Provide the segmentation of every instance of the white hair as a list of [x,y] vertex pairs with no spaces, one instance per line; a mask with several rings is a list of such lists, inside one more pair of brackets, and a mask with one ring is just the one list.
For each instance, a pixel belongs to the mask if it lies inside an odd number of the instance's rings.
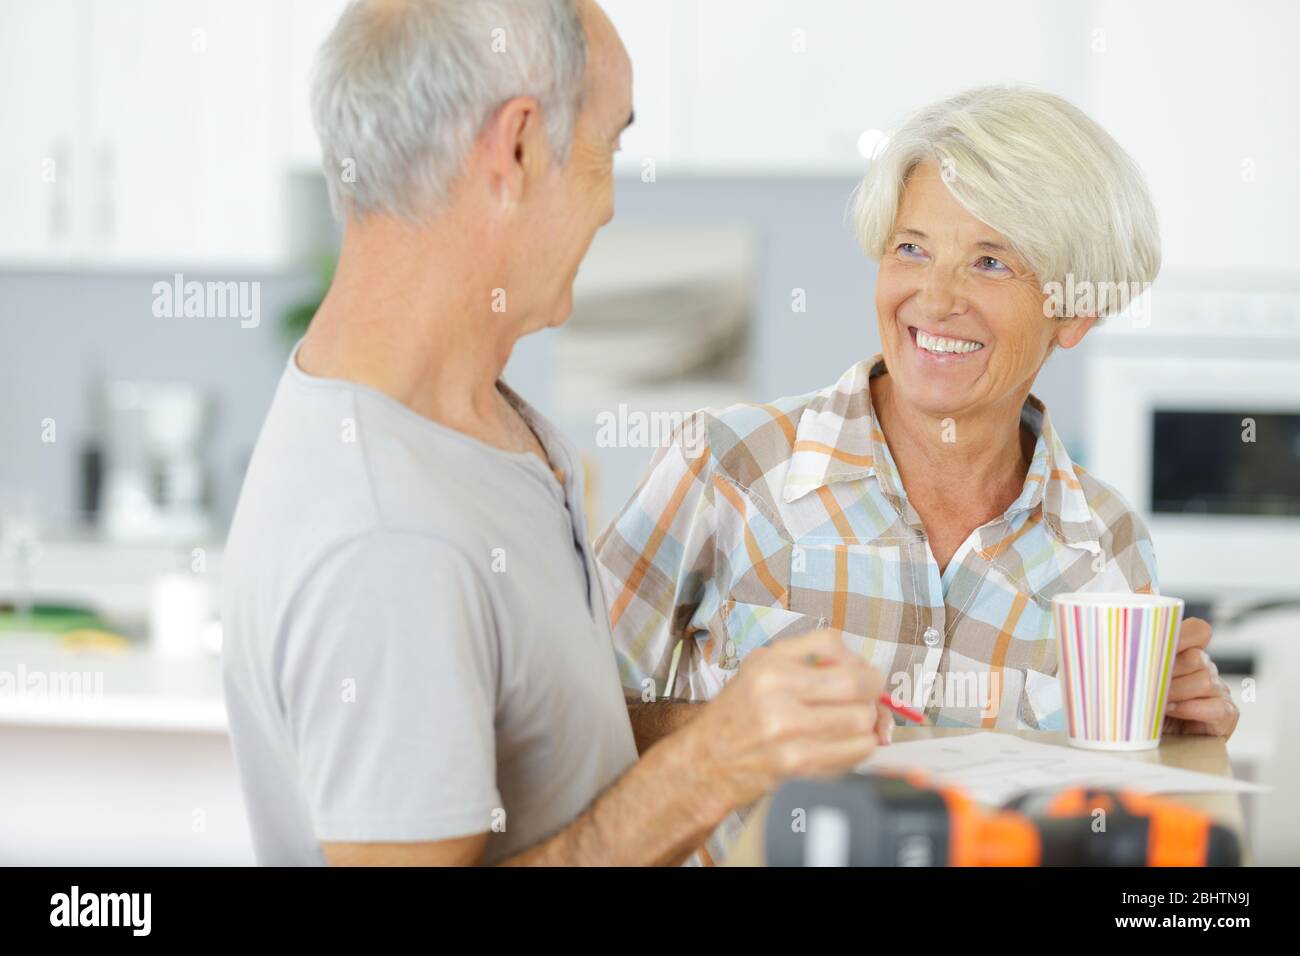
[[1156,213],[1141,170],[1113,138],[1083,112],[1059,96],[1025,87],[989,86],[972,89],[917,111],[885,142],[855,193],[852,218],[864,249],[877,260],[884,255],[895,230],[898,209],[908,175],[920,163],[935,162],[950,193],[969,212],[1005,236],[1042,284],[1088,283],[1096,292],[1096,312],[1099,319],[1121,310],[1127,303],[1126,290],[1151,283],[1160,269],[1160,240]]
[[566,160],[581,99],[587,52],[585,35],[574,0],[352,0],[317,55],[312,82],[312,107],[332,206],[337,217],[383,212],[417,222],[444,201],[480,130],[500,106],[517,95],[537,98],[555,160]]

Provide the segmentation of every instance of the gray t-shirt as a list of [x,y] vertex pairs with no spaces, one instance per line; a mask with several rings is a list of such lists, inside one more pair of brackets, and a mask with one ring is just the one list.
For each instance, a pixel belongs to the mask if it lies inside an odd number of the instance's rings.
[[554,428],[504,387],[565,477],[563,485],[537,456],[504,452],[428,420],[372,388],[305,375],[291,356],[252,457],[231,530],[223,566],[224,680],[232,738],[259,863],[321,864],[320,841],[392,842],[437,840],[488,831],[485,863],[511,856],[562,829],[637,758],[610,637],[606,604],[587,543],[578,457]]

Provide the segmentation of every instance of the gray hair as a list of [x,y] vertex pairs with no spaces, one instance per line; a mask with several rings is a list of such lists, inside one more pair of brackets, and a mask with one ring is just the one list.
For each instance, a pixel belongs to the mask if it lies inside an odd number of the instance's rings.
[[1126,290],[1152,283],[1160,268],[1160,239],[1155,209],[1140,169],[1112,137],[1084,113],[1059,96],[1024,86],[977,87],[917,111],[886,141],[854,195],[853,216],[858,237],[868,253],[879,260],[890,241],[907,176],[919,163],[935,162],[950,193],[969,212],[1005,236],[1045,286],[1085,283],[1096,290],[1096,314],[1102,319],[1127,305]]
[[444,201],[479,132],[499,107],[515,96],[536,97],[556,161],[566,161],[582,96],[588,47],[574,0],[352,0],[318,53],[312,80],[312,108],[334,215],[363,217],[376,211],[418,222]]

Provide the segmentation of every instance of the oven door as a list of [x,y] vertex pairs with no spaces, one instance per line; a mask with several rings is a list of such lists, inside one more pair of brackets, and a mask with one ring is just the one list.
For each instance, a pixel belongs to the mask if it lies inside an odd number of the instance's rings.
[[1300,587],[1300,360],[1180,358],[1152,359],[1114,356],[1095,359],[1090,373],[1089,453],[1086,464],[1098,478],[1115,486],[1148,521],[1157,558],[1161,588],[1168,593],[1293,595]]

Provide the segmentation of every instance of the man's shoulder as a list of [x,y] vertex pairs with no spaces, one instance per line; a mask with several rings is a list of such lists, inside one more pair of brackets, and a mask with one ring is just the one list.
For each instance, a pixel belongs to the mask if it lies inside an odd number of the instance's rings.
[[432,555],[444,554],[449,558],[482,549],[475,507],[476,483],[465,474],[454,442],[439,442],[436,436],[422,434],[384,402],[359,389],[298,384],[281,382],[252,456],[229,533],[225,558],[228,596],[260,592],[277,604],[289,599],[309,575],[330,561],[381,546],[386,541],[406,541]]
[[322,528],[332,537],[348,537],[376,530],[433,534],[454,540],[474,525],[464,520],[466,509],[482,491],[473,474],[482,464],[471,439],[426,419],[387,396],[351,383],[302,381],[289,376],[278,389],[250,463],[239,505],[272,521],[297,518],[308,528]]

